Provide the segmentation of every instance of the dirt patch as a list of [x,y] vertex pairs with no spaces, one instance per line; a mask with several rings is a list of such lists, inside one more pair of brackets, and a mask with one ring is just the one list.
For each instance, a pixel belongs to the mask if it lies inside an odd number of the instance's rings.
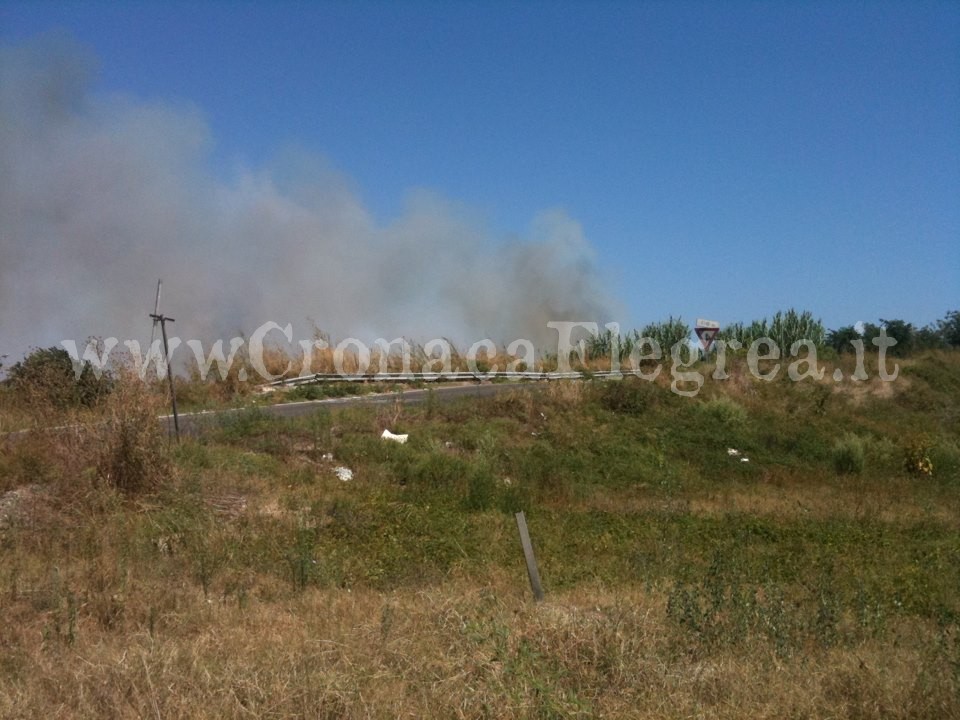
[[859,405],[868,399],[889,399],[909,389],[911,383],[908,378],[898,376],[894,381],[885,381],[875,378],[864,381],[855,381],[848,378],[841,382],[834,384],[833,389],[834,393],[850,398],[855,405]]

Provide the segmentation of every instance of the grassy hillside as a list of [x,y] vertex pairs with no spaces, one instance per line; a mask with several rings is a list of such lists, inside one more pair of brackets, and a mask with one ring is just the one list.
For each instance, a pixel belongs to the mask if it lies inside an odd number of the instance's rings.
[[[735,363],[726,382],[707,382],[696,399],[670,393],[668,375],[657,381],[556,383],[482,400],[326,411],[292,422],[253,410],[233,416],[197,439],[170,447],[151,418],[165,401],[140,385],[121,384],[79,430],[23,436],[0,444],[0,715],[120,717],[825,717],[898,718],[960,717],[960,355],[943,351],[900,361],[902,376],[893,383],[760,382]],[[512,512],[525,510],[548,596],[542,605],[531,601]],[[411,434],[406,446],[380,439],[384,429]],[[336,467],[350,468],[352,481],[338,480]]]

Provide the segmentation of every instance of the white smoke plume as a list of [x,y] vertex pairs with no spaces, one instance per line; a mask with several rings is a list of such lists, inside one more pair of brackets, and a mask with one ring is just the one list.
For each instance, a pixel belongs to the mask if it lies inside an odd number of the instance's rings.
[[335,336],[432,338],[442,335],[468,342],[488,336],[499,342],[523,336],[544,344],[557,336],[545,326],[549,320],[610,320],[613,303],[593,263],[591,249],[577,223],[559,209],[540,214],[524,237],[507,240],[493,237],[460,206],[426,191],[412,193],[403,215],[386,224],[376,222],[344,179],[307,155],[287,159],[280,169],[244,171],[225,181],[210,169],[211,133],[200,112],[188,106],[99,95],[89,89],[96,59],[68,38],[48,37],[0,50],[0,354],[21,355],[30,348],[91,336],[141,339],[148,335],[157,277],[164,278],[163,310],[178,320],[170,331],[184,338],[212,339],[250,333],[267,320],[293,324],[299,337],[311,337],[311,323]]

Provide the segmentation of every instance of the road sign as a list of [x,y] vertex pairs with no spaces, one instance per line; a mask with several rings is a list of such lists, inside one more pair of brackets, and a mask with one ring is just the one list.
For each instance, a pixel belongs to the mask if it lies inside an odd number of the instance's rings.
[[696,322],[695,331],[705,352],[709,352],[720,329],[719,323],[715,321],[698,318]]

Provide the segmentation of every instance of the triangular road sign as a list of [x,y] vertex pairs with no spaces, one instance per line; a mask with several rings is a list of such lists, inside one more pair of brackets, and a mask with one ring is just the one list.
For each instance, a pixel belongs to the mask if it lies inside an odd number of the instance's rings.
[[696,328],[695,331],[703,347],[705,352],[709,352],[717,335],[719,334],[719,328]]
[[709,320],[698,319],[696,324],[695,331],[705,352],[709,352],[720,330],[718,322]]

